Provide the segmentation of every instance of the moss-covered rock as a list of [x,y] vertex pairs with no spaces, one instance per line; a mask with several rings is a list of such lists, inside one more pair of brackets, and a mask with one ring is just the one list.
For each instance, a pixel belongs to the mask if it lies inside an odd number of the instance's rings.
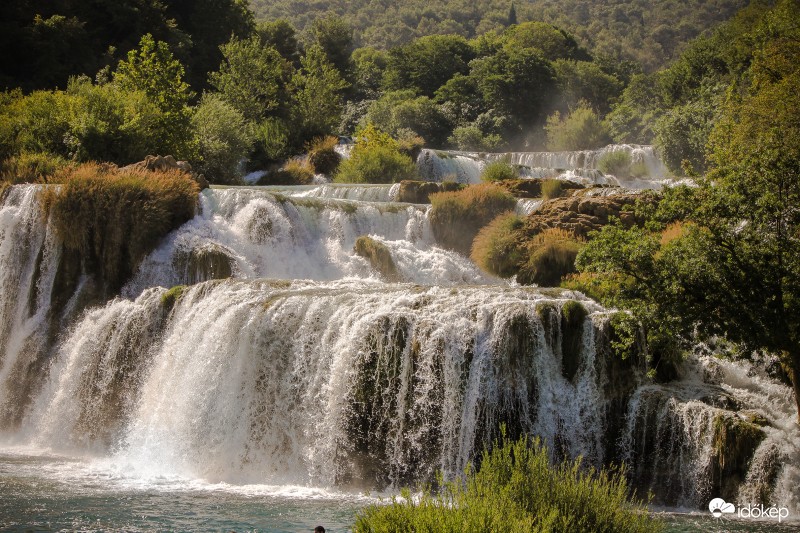
[[558,287],[564,277],[575,272],[575,260],[581,248],[583,243],[568,232],[557,228],[548,229],[537,235],[525,241],[525,223],[516,232],[516,239],[521,240],[526,250],[527,259],[521,263],[517,277],[517,281],[523,284],[534,284],[544,287]]
[[512,211],[499,216],[479,231],[473,242],[470,258],[485,272],[501,277],[507,278],[516,275],[525,256],[525,247],[516,230],[522,227],[523,223],[521,218]]
[[745,479],[747,471],[756,449],[766,436],[762,428],[731,414],[719,414],[714,421],[712,476],[712,482],[716,490],[714,494],[725,499],[735,498],[738,492],[738,487]]
[[441,192],[448,192],[457,191],[463,189],[465,185],[454,182],[430,182],[409,180],[405,180],[400,182],[397,199],[398,202],[421,204],[426,204],[430,203],[430,195]]
[[401,277],[398,272],[390,251],[384,244],[368,236],[361,236],[357,238],[354,247],[354,252],[358,255],[367,259],[375,270],[387,281],[400,281]]
[[64,184],[58,188],[48,188],[43,195],[44,204],[66,249],[80,252],[83,270],[95,279],[107,297],[113,296],[129,278],[144,257],[157,246],[163,237],[194,216],[198,197],[199,187],[188,174],[180,170],[161,172],[134,169],[123,171],[107,165],[87,164],[74,168],[68,168],[58,178]]
[[583,326],[588,313],[584,306],[580,302],[573,300],[569,300],[562,305],[561,312],[561,343],[562,365],[562,375],[568,380],[572,381],[577,372],[580,367],[582,354],[583,340]]
[[600,229],[609,223],[611,217],[619,218],[625,227],[643,223],[643,219],[637,217],[632,211],[627,211],[639,200],[646,200],[653,197],[636,194],[624,194],[609,196],[585,196],[579,191],[575,194],[562,198],[557,198],[546,202],[526,219],[526,233],[531,236],[541,233],[548,229],[557,228],[568,232],[578,238],[586,238],[590,232]]
[[187,252],[178,252],[174,258],[174,267],[183,274],[183,279],[190,285],[214,279],[226,279],[233,275],[234,260],[226,249],[216,243],[207,243],[193,248]]
[[161,302],[165,310],[169,311],[173,308],[175,304],[183,295],[188,288],[186,285],[179,285],[171,288],[165,292],[161,296]]
[[[517,198],[538,198],[542,197],[542,187],[544,183],[551,182],[557,180],[552,180],[536,178],[528,178],[524,179],[513,179],[496,182],[496,184],[500,186]],[[582,185],[566,180],[558,180],[560,184],[561,189],[565,191],[573,191],[583,189]]]
[[335,149],[338,143],[338,138],[334,136],[314,138],[309,145],[308,155],[309,163],[313,167],[314,172],[327,175],[333,175],[336,171],[341,161],[341,156]]

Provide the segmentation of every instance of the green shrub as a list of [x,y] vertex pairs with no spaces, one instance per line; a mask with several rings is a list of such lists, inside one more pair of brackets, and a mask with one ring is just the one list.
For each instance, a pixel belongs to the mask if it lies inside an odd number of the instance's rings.
[[251,155],[249,168],[253,170],[257,170],[265,167],[272,163],[283,161],[293,153],[292,138],[289,126],[279,118],[271,117],[255,126],[253,132],[254,140],[253,151]]
[[547,135],[547,145],[549,150],[579,150],[600,148],[610,143],[612,139],[607,127],[593,110],[584,103],[573,110],[562,120],[560,114],[557,112],[548,118],[545,128]]
[[415,160],[425,145],[425,140],[410,129],[402,128],[397,131],[397,147],[400,152],[408,156],[413,160]]
[[368,236],[361,236],[357,238],[354,247],[354,252],[358,255],[367,259],[375,270],[387,281],[399,281],[400,277],[390,251],[383,243],[375,240]]
[[516,274],[522,261],[525,257],[524,248],[516,231],[524,225],[522,219],[513,212],[507,212],[497,217],[486,226],[481,229],[473,241],[470,257],[480,268],[489,273],[501,277],[510,277]]
[[619,177],[626,177],[629,175],[631,164],[631,158],[629,153],[624,151],[613,151],[605,154],[601,157],[598,163],[599,169],[605,174],[610,174]]
[[548,200],[560,197],[564,195],[563,185],[561,181],[556,179],[546,179],[542,181],[541,188],[541,196],[543,200]]
[[98,279],[106,295],[114,294],[130,276],[144,257],[155,248],[163,237],[194,216],[199,187],[189,175],[179,171],[160,172],[138,171],[121,171],[114,167],[95,164],[86,164],[64,170],[54,179],[63,185],[57,189],[49,188],[44,193],[44,203],[52,217],[57,233],[67,249],[80,252],[85,270]]
[[619,178],[642,178],[649,176],[649,171],[645,163],[641,161],[632,164],[631,156],[628,152],[620,151],[605,153],[598,163],[598,167],[603,173],[613,175]]
[[484,134],[481,129],[474,125],[462,126],[454,128],[452,134],[448,139],[448,143],[459,150],[463,150],[483,152],[490,152],[496,150],[503,142],[502,137],[496,134]]
[[195,167],[212,183],[236,183],[240,181],[239,163],[248,155],[253,139],[243,115],[237,110],[216,95],[205,93],[192,118],[192,125],[200,159]]
[[340,165],[334,181],[345,183],[389,183],[416,178],[416,167],[412,159],[408,155],[401,153],[398,142],[393,139],[387,134],[369,124],[363,129],[357,132],[356,141],[349,159],[344,160]]
[[518,276],[518,282],[525,284],[536,284],[540,286],[558,286],[563,276],[576,272],[575,259],[582,246],[581,242],[577,240],[569,233],[560,229],[548,229],[537,235],[529,242],[528,249],[530,254],[527,262],[522,268]]
[[309,160],[310,163],[316,173],[330,175],[334,174],[340,163],[342,157],[334,150],[338,143],[338,138],[334,136],[327,136],[325,137],[317,137],[310,142],[307,148]]
[[439,243],[446,248],[468,255],[475,237],[481,228],[496,218],[500,214],[515,208],[517,200],[500,186],[488,184],[473,185],[459,191],[437,193],[430,196],[431,203],[430,220],[434,235]]
[[517,172],[513,166],[502,160],[496,160],[488,164],[484,169],[480,177],[481,181],[486,182],[495,182],[515,179],[518,178]]
[[425,489],[421,496],[412,498],[409,491],[405,491],[403,500],[394,499],[390,505],[371,505],[358,514],[354,528],[354,533],[384,533],[406,531],[446,532],[487,531],[498,533],[534,532],[585,533],[600,531],[634,533],[657,533],[663,529],[662,523],[649,515],[643,501],[634,498],[627,484],[623,470],[599,470],[582,467],[580,460],[551,466],[547,450],[535,439],[531,444],[525,437],[515,442],[496,443],[491,451],[484,451],[477,471],[468,468],[464,479],[445,483],[437,494]]

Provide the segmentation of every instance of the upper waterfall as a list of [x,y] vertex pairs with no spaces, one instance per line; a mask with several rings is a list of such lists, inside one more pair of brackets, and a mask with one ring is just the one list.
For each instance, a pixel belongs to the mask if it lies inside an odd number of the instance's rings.
[[[601,149],[559,152],[525,152],[491,153],[463,152],[424,149],[417,158],[417,168],[424,179],[431,181],[443,181],[448,178],[461,183],[479,183],[482,170],[491,161],[504,160],[513,165],[518,165],[521,176],[526,177],[566,179],[589,185],[610,185],[636,189],[660,188],[663,184],[668,182],[669,173],[652,146],[622,144],[624,145],[609,145]],[[604,173],[600,171],[600,162],[605,155],[618,152],[627,153],[632,164],[642,164],[647,171],[647,177],[639,178],[628,178]]]
[[167,287],[214,278],[212,261],[229,262],[229,273],[236,277],[331,280],[353,277],[375,279],[378,275],[366,260],[354,253],[353,246],[358,236],[369,235],[386,245],[391,252],[402,280],[416,283],[446,285],[462,283],[499,283],[480,272],[473,263],[461,255],[436,247],[427,217],[428,206],[344,200],[321,195],[316,197],[309,193],[331,191],[336,192],[341,188],[310,188],[288,195],[269,188],[228,188],[207,190],[202,193],[200,215],[175,232],[143,262],[134,278],[124,290],[125,294],[135,296],[148,287],[159,285]]

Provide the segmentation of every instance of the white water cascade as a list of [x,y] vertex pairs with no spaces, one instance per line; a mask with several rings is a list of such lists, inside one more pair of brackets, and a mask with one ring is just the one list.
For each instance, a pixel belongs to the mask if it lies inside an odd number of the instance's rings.
[[[453,180],[462,183],[479,183],[482,171],[490,161],[503,160],[518,167],[522,177],[535,178],[551,178],[574,181],[587,186],[598,185],[608,185],[636,189],[657,189],[672,181],[668,179],[669,173],[652,146],[634,145],[609,145],[601,149],[563,152],[530,152],[486,153],[447,151],[424,149],[417,158],[417,167],[424,179],[431,181]],[[600,172],[600,162],[605,155],[618,152],[627,153],[632,164],[642,164],[647,171],[647,176],[640,178],[623,178]]]
[[[467,258],[438,248],[429,226],[427,206],[391,203],[390,187],[345,192],[336,187],[214,189],[202,192],[198,215],[168,236],[144,261],[118,298],[100,304],[80,297],[91,281],[74,269],[40,207],[40,185],[13,186],[0,205],[0,443],[88,457],[127,475],[148,478],[162,476],[238,484],[261,483],[359,490],[402,486],[431,480],[437,471],[455,477],[505,424],[512,436],[523,433],[541,436],[555,458],[584,456],[586,463],[597,466],[627,461],[633,486],[654,493],[656,504],[701,508],[710,494],[747,501],[776,501],[800,511],[800,442],[790,389],[748,365],[702,356],[687,361],[681,379],[660,385],[646,377],[643,355],[620,359],[610,347],[614,336],[609,312],[580,294],[558,289],[524,288],[485,276]],[[352,246],[364,234],[387,246],[402,281],[387,282]],[[751,446],[727,446],[731,437]]]

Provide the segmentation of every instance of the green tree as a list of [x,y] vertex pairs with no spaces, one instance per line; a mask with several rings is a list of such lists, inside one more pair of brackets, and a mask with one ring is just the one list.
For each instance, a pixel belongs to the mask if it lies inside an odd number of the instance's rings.
[[542,22],[526,22],[509,28],[506,35],[506,41],[504,46],[507,50],[514,51],[522,49],[538,49],[542,55],[549,60],[564,59],[575,59],[586,60],[590,59],[588,53],[579,47],[574,37],[553,25]]
[[548,118],[546,128],[548,149],[559,151],[593,149],[602,147],[610,143],[611,138],[607,128],[596,113],[585,102],[581,102],[579,106],[573,110],[562,120],[560,114],[557,112]]
[[192,153],[190,143],[190,125],[191,113],[187,105],[192,95],[188,85],[184,80],[184,67],[172,54],[166,42],[156,40],[149,34],[145,34],[141,39],[138,48],[130,51],[126,60],[120,61],[113,75],[114,83],[124,91],[138,91],[144,93],[162,113],[159,122],[159,130],[162,149],[177,157],[191,158]]
[[373,48],[367,47],[355,49],[352,55],[354,74],[354,83],[355,95],[360,98],[377,98],[379,95],[385,70],[387,65],[388,57],[387,52]]
[[435,146],[440,146],[445,143],[451,127],[438,105],[432,100],[425,96],[416,97],[412,90],[386,92],[379,99],[372,103],[366,117],[366,121],[373,124],[380,129],[394,136],[399,136],[401,130],[409,130],[422,137],[429,143]]
[[341,76],[339,72],[327,58],[325,53],[320,45],[312,45],[301,60],[301,69],[296,72],[293,79],[294,93],[294,109],[298,116],[303,139],[308,140],[314,137],[323,136],[333,133],[340,122],[341,118],[343,103],[342,93],[349,85]]
[[193,88],[200,90],[208,87],[208,73],[218,67],[222,58],[220,46],[229,41],[232,36],[243,39],[249,37],[255,29],[254,17],[248,6],[247,0],[168,0],[164,2],[167,8],[167,16],[173,18],[179,30],[188,36],[187,42],[177,51],[187,68],[187,79]]
[[800,51],[800,7],[796,2],[783,0],[763,18],[751,35],[754,43],[753,60],[744,86],[734,87],[710,138],[710,172],[697,189],[668,189],[648,229],[661,230],[664,223],[677,217],[684,220],[682,228],[668,239],[641,229],[624,231],[619,227],[606,227],[578,258],[579,269],[624,281],[618,293],[641,316],[645,316],[668,333],[687,339],[723,335],[743,346],[742,355],[763,349],[779,355],[792,380],[800,421],[800,216],[797,209],[800,198],[800,66],[796,60]]
[[396,90],[411,89],[430,97],[443,85],[456,74],[467,74],[469,70],[469,63],[476,55],[465,38],[454,35],[437,35],[419,38],[406,45],[389,50],[388,62],[385,74],[384,84],[387,88]]
[[192,117],[192,124],[199,157],[196,170],[203,173],[211,183],[236,183],[239,178],[239,162],[248,155],[253,141],[249,128],[242,114],[215,94],[205,94]]
[[320,46],[329,62],[333,64],[343,78],[349,81],[351,72],[351,55],[354,48],[353,31],[349,24],[337,15],[329,14],[329,15],[315,19],[311,27],[312,43]]
[[555,75],[551,65],[537,51],[530,49],[512,51],[502,50],[491,56],[474,60],[471,64],[470,76],[475,78],[486,107],[495,109],[512,117],[521,125],[534,123],[542,119],[541,113],[545,103],[552,97],[556,90]]
[[210,84],[219,92],[221,97],[244,115],[247,120],[258,123],[270,116],[286,116],[289,109],[289,95],[287,87],[292,75],[292,67],[275,48],[263,44],[259,37],[255,36],[245,40],[234,38],[229,42],[222,46],[223,60],[218,71],[210,74]]
[[259,23],[257,27],[257,32],[260,37],[263,44],[275,48],[282,57],[294,63],[299,60],[300,50],[295,28],[287,21],[282,19],[272,21]]
[[186,114],[186,107],[191,96],[189,85],[184,80],[184,67],[173,55],[167,43],[160,41],[155,41],[152,35],[146,34],[141,39],[138,48],[130,51],[126,60],[120,61],[114,73],[114,82],[124,90],[143,91],[163,112],[177,116]]

